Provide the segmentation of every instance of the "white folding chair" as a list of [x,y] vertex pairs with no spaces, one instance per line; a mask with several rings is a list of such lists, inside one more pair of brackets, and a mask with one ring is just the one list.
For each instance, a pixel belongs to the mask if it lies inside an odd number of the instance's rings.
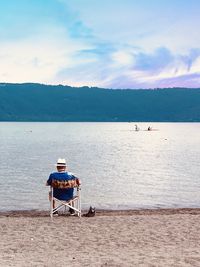
[[[73,212],[79,216],[77,217],[81,217],[81,191],[80,182],[78,178],[77,179],[69,180],[61,180],[63,181],[57,180],[53,180],[51,185],[51,189],[50,212],[50,217],[53,218],[53,215],[59,211],[57,210],[64,208],[66,212],[66,209],[67,207],[72,210],[75,211]],[[76,188],[76,193],[73,197],[72,199],[65,201],[66,200],[61,200],[53,196],[53,192],[55,188],[62,189]],[[53,207],[53,202],[55,203],[55,207]]]

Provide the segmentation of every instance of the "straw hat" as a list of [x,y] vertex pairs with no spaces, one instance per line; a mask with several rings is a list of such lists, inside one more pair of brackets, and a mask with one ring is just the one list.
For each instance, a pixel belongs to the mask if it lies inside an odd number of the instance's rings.
[[61,158],[60,157],[57,161],[57,164],[56,162],[55,166],[59,166],[66,167],[66,160]]

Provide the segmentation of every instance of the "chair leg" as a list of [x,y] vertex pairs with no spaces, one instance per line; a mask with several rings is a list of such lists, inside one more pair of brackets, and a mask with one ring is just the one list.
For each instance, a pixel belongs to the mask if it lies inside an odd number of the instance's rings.
[[81,190],[79,187],[78,194],[78,201],[77,199],[78,209],[79,211],[78,216],[81,217]]
[[65,204],[64,211],[65,215],[66,214],[67,208]]
[[51,188],[51,194],[50,207],[50,217],[53,218],[53,200],[54,202],[53,197],[53,188]]

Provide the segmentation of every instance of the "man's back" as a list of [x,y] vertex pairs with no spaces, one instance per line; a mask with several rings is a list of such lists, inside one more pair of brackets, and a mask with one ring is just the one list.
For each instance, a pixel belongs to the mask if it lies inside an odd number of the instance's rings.
[[[47,182],[48,185],[52,185],[52,181],[54,180],[61,181],[65,181],[74,180],[77,178],[74,175],[68,172],[53,172],[55,173],[51,173]],[[54,188],[53,193],[54,197],[61,200],[68,200],[73,198],[73,196],[74,188],[62,189],[58,188]]]

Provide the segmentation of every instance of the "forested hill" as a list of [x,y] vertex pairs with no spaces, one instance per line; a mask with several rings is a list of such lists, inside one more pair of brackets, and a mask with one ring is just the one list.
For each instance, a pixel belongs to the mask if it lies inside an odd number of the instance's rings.
[[0,121],[138,121],[189,122],[200,122],[200,89],[193,89],[175,88],[171,89],[137,90],[117,90],[94,88],[85,87],[77,88],[60,85],[56,86],[28,83],[22,84],[16,84],[0,83]]

